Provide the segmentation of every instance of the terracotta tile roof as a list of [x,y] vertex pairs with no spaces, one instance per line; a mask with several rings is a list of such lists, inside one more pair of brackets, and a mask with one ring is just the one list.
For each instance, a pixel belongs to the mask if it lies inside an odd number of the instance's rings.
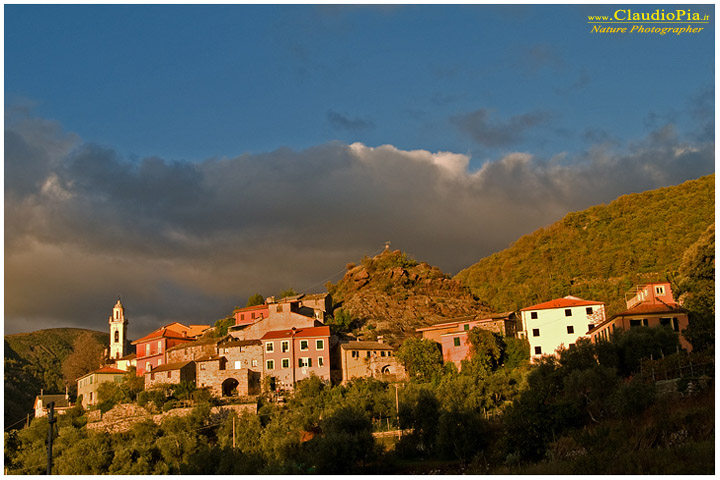
[[640,304],[617,314],[613,318],[624,316],[640,315],[647,314],[677,313],[684,313],[688,312],[676,304],[653,303],[655,304]]
[[521,309],[521,311],[538,310],[547,309],[564,308],[581,306],[604,305],[603,302],[586,300],[571,296],[565,296],[567,297],[552,300]]
[[178,370],[193,362],[194,361],[185,361],[183,362],[176,362],[160,365],[156,367],[149,371],[145,372],[146,375],[151,373],[155,373],[165,371]]
[[265,340],[279,338],[288,338],[292,337],[296,338],[317,337],[330,337],[330,330],[329,326],[322,326],[318,327],[299,328],[294,330],[291,329],[272,331],[266,333],[260,340]]
[[372,341],[353,341],[351,342],[343,343],[340,345],[342,349],[347,350],[395,350],[392,346],[383,343]]
[[132,360],[136,358],[136,353],[135,352],[128,354],[118,360]]
[[269,309],[269,306],[266,304],[261,304],[263,305],[251,306],[252,307],[237,308],[233,310],[233,313],[242,312],[250,312],[254,311],[259,310]]
[[219,360],[224,357],[221,355],[206,355],[195,359],[195,362],[203,362],[210,361]]
[[190,339],[187,335],[183,335],[182,332],[172,329],[167,326],[164,326],[139,339],[132,342],[132,345],[135,345],[157,339],[164,338],[173,338]]

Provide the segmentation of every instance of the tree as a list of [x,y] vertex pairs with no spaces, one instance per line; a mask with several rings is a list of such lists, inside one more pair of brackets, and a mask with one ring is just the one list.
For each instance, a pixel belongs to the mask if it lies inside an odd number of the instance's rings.
[[264,305],[265,301],[265,299],[261,294],[257,293],[249,297],[247,302],[246,307],[250,307]]
[[443,360],[440,346],[438,343],[428,339],[408,338],[403,343],[398,350],[396,356],[398,360],[405,368],[410,378],[429,380],[441,373]]
[[227,333],[229,327],[235,325],[235,318],[232,316],[226,318],[217,320],[214,325],[215,329],[215,335],[219,337],[224,337]]
[[63,363],[62,370],[65,384],[69,386],[75,386],[78,378],[100,367],[103,364],[105,347],[89,332],[85,332],[76,338],[73,344],[73,351],[67,357]]
[[293,288],[289,288],[282,291],[278,294],[278,298],[282,299],[282,298],[294,296],[298,295],[298,291],[297,293]]

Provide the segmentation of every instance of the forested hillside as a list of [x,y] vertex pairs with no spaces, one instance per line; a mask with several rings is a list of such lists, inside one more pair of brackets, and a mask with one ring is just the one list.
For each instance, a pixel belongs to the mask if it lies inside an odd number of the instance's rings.
[[88,332],[104,345],[109,344],[109,333],[73,328],[54,328],[28,333],[6,335],[4,339],[4,367],[5,371],[4,410],[6,426],[24,417],[32,408],[34,398],[43,388],[46,393],[63,393],[65,387],[63,382],[62,363],[73,350],[73,344],[79,335]]
[[558,222],[521,238],[508,248],[483,259],[474,265],[458,273],[455,278],[496,311],[514,310],[554,298],[571,294],[583,298],[604,301],[611,314],[624,306],[624,292],[637,283],[671,278],[680,266],[685,252],[714,222],[714,174],[676,186],[620,197],[608,205],[595,206],[583,211],[571,213]]

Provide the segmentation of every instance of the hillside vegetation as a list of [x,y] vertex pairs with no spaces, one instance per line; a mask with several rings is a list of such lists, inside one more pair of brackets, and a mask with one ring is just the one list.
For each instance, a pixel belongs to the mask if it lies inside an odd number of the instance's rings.
[[611,203],[568,214],[561,221],[522,237],[508,248],[483,259],[453,277],[496,311],[514,310],[569,294],[605,302],[611,315],[624,307],[624,292],[637,283],[670,279],[680,266],[685,252],[714,222],[714,174],[676,186],[620,197]]
[[368,339],[381,334],[392,343],[398,343],[407,336],[414,335],[416,329],[454,317],[490,312],[488,308],[476,299],[468,289],[436,267],[423,262],[419,263],[399,250],[386,250],[373,258],[365,257],[359,265],[349,264],[347,274],[335,285],[328,285],[328,290],[339,307],[335,314],[336,318],[347,317],[356,333],[364,334]]
[[52,328],[29,333],[6,335],[4,339],[4,358],[5,380],[4,401],[5,427],[24,417],[31,410],[35,396],[43,389],[47,393],[63,393],[65,389],[62,371],[62,363],[73,350],[73,344],[79,335],[88,332],[104,345],[109,344],[109,333],[75,328]]

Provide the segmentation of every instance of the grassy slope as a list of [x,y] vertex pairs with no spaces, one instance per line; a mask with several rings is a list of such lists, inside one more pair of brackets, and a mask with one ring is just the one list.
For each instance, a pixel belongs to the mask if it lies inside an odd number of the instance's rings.
[[559,222],[521,238],[508,248],[481,260],[474,265],[458,273],[455,278],[497,311],[512,310],[570,294],[589,299],[605,301],[610,314],[623,307],[625,290],[640,282],[665,279],[677,270],[684,252],[714,221],[714,174],[679,185],[641,193],[622,196],[609,204],[592,207],[584,211],[571,213]]
[[5,426],[12,424],[31,411],[35,396],[43,389],[47,393],[60,393],[64,392],[61,368],[63,361],[72,350],[73,343],[80,334],[87,332],[93,333],[100,342],[107,345],[109,341],[109,333],[73,328],[54,328],[28,333],[5,335],[4,343],[5,388],[4,392],[5,408]]

